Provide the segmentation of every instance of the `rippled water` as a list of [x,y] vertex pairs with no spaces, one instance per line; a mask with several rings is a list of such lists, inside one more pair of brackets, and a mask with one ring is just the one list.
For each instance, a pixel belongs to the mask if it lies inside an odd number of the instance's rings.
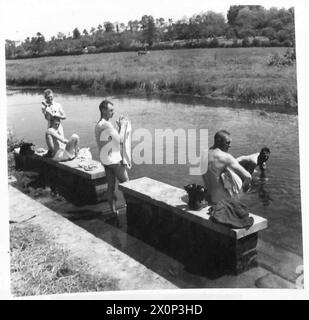
[[[261,234],[266,240],[302,255],[302,233],[300,199],[299,147],[298,142],[298,119],[296,115],[283,114],[274,112],[262,112],[258,110],[208,105],[196,103],[180,103],[173,101],[116,96],[110,97],[114,103],[115,109],[114,121],[121,114],[129,115],[133,129],[146,128],[152,133],[157,129],[209,129],[209,146],[213,141],[213,134],[220,129],[225,129],[231,132],[233,141],[230,152],[235,156],[257,152],[264,146],[268,146],[271,150],[271,156],[268,165],[266,180],[262,181],[256,175],[252,192],[246,196],[245,201],[253,213],[266,217],[269,222],[269,228]],[[42,96],[35,92],[13,91],[9,90],[7,95],[8,111],[8,128],[12,129],[18,138],[23,138],[34,143],[38,146],[45,146],[44,135],[46,128],[46,123],[40,111]],[[94,137],[94,127],[99,117],[98,106],[103,97],[57,93],[55,99],[62,104],[67,115],[67,120],[63,121],[65,135],[68,136],[75,132],[79,134],[82,146],[89,146],[94,158],[99,159]],[[130,172],[130,179],[146,176],[180,187],[190,182],[203,183],[199,177],[189,175],[189,165],[164,165],[144,164],[134,166]],[[153,160],[155,150],[153,142]]]

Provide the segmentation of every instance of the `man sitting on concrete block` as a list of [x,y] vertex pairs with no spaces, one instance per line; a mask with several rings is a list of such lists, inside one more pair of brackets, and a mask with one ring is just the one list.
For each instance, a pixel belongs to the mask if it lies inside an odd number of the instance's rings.
[[79,141],[79,136],[76,134],[74,134],[68,139],[65,138],[62,126],[60,126],[61,121],[59,117],[54,116],[51,121],[51,127],[47,129],[45,136],[49,152],[48,153],[52,158],[54,160],[58,162],[63,161],[71,160],[75,158],[78,152],[79,148],[78,149]]

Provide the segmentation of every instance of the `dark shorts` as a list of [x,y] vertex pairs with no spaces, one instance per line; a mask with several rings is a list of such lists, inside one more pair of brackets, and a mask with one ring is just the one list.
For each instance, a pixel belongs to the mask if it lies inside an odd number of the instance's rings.
[[129,180],[127,171],[125,166],[119,163],[120,164],[104,165],[106,177],[107,178],[108,190],[108,191],[113,192],[115,191],[116,179],[117,178],[120,183],[124,182]]

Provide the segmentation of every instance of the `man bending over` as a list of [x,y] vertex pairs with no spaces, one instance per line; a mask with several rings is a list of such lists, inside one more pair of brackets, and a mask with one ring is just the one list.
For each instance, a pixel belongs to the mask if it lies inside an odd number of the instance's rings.
[[230,133],[225,130],[219,130],[214,137],[214,144],[208,151],[208,161],[207,172],[202,175],[207,192],[207,200],[212,203],[216,203],[224,199],[234,197],[242,191],[248,190],[252,178],[250,173],[242,167],[236,159],[231,155],[228,152],[232,140],[230,136]]
[[266,147],[265,147],[261,149],[260,153],[255,153],[250,155],[237,157],[237,161],[252,175],[257,166],[258,167],[260,168],[261,174],[264,174],[264,172],[266,168],[266,163],[269,158],[270,154],[270,149]]

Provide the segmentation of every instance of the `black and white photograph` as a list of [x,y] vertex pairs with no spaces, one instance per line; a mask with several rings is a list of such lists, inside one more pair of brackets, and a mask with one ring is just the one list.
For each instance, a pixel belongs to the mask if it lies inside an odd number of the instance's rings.
[[302,21],[296,19],[303,7],[292,1],[152,1],[58,0],[50,1],[28,0],[3,0],[2,5],[3,69],[3,99],[1,103],[3,127],[4,178],[2,184],[7,193],[7,219],[1,222],[7,245],[2,253],[9,265],[0,268],[8,271],[10,298],[59,298],[66,299],[89,293],[101,295],[145,292],[144,297],[162,298],[166,292],[171,298],[174,292],[194,293],[198,289],[207,290],[208,295],[220,289],[251,289],[262,298],[265,289],[281,289],[297,295],[305,290],[304,254],[306,249],[303,202],[307,201],[303,192],[300,137],[301,110],[307,107],[300,97],[299,88],[306,88],[305,81],[299,77],[301,49],[307,40],[298,34]]

